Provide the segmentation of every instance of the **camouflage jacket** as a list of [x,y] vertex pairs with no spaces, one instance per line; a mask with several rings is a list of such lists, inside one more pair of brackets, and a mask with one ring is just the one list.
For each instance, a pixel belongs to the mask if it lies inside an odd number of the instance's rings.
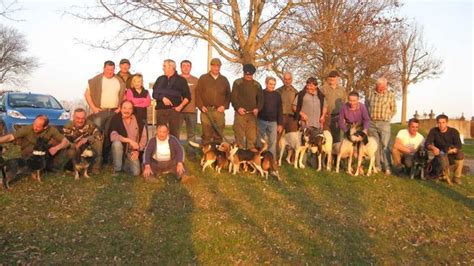
[[66,138],[72,143],[74,143],[78,141],[82,138],[88,138],[89,143],[92,144],[97,141],[103,141],[103,136],[102,132],[98,129],[94,123],[88,120],[86,120],[86,124],[81,128],[76,128],[73,123],[72,121],[67,124],[63,127],[63,133]]

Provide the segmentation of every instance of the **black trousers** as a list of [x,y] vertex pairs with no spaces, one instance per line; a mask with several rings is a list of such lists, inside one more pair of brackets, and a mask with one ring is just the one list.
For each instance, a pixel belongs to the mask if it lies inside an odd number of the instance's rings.
[[173,109],[157,109],[156,111],[157,123],[160,124],[166,124],[169,126],[170,134],[174,136],[179,139],[180,126],[182,122],[180,113],[176,111]]

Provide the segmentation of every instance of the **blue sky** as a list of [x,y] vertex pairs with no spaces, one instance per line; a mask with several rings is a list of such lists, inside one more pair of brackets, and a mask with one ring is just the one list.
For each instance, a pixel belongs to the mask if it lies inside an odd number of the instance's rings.
[[[114,31],[109,26],[88,24],[63,14],[71,5],[84,3],[88,1],[64,1],[20,0],[19,4],[25,9],[16,15],[23,21],[17,22],[2,20],[2,23],[9,24],[20,30],[29,42],[30,53],[39,59],[41,66],[33,72],[22,87],[23,90],[51,94],[62,100],[82,99],[87,80],[101,71],[103,62],[109,58],[117,62],[124,57],[128,57],[128,51],[115,52],[94,49],[79,43],[77,39],[101,40],[106,32]],[[473,45],[472,41],[474,20],[473,15],[473,3],[469,1],[405,1],[402,10],[402,15],[409,17],[423,27],[425,40],[435,48],[436,55],[444,60],[443,73],[438,79],[424,81],[410,87],[408,98],[408,115],[411,116],[417,109],[419,113],[428,112],[433,109],[436,114],[443,112],[453,118],[463,114],[469,118],[474,115],[473,74]],[[193,49],[155,50],[145,56],[132,59],[132,72],[139,72],[143,74],[146,82],[152,82],[162,73],[161,66],[164,59],[171,58],[178,62],[186,58],[193,61],[193,74],[198,76],[206,71],[206,59],[207,45],[201,44]],[[240,75],[232,72],[231,68],[224,68],[223,72],[231,82]],[[400,121],[400,110],[394,120]],[[302,84],[296,84],[299,88]]]

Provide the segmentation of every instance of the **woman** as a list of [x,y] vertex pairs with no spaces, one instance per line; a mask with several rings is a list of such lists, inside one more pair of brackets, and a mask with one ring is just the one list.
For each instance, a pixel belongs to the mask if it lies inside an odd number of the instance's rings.
[[143,76],[140,74],[136,74],[132,78],[130,83],[132,87],[127,90],[125,95],[125,99],[132,102],[134,106],[134,114],[138,120],[143,121],[146,123],[147,119],[147,107],[150,107],[151,99],[148,91],[144,89],[143,84]]
[[366,134],[368,133],[369,123],[369,117],[366,106],[359,102],[359,95],[356,91],[351,91],[348,96],[348,102],[343,105],[340,111],[339,116],[339,127],[345,134],[349,129],[350,125],[356,124],[359,128],[360,126]]

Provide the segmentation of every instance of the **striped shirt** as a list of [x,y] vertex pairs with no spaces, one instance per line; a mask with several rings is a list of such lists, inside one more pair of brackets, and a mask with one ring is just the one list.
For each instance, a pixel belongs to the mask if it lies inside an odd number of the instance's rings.
[[396,113],[396,108],[395,97],[393,92],[387,90],[383,93],[379,93],[373,89],[369,94],[365,101],[366,106],[371,120],[376,121],[387,121],[389,122]]

